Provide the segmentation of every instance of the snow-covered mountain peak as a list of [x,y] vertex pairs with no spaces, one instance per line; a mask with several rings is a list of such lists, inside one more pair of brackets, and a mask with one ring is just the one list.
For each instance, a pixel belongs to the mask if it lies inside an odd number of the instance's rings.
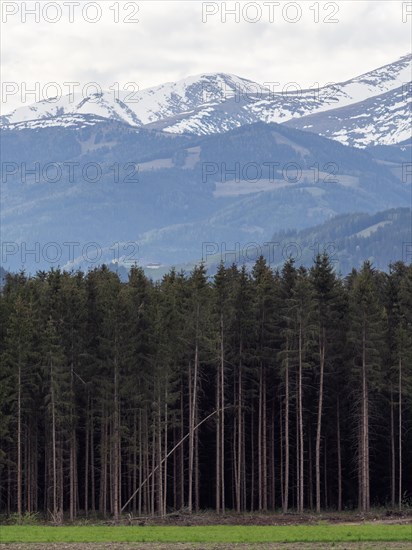
[[[90,124],[90,117],[102,118],[126,123],[134,127],[148,126],[172,133],[205,135],[224,132],[242,125],[260,121],[282,123],[297,120],[307,116],[351,106],[379,97],[396,90],[408,90],[412,79],[412,54],[408,54],[393,62],[346,81],[314,89],[277,93],[253,81],[228,73],[206,73],[140,90],[135,86],[129,86],[127,90],[110,90],[99,93],[95,92],[85,96],[78,94],[46,99],[31,105],[23,105],[1,118],[1,125],[18,128],[46,126],[71,125],[77,121],[82,124],[81,117],[88,117],[86,124]],[[385,127],[390,126],[392,137],[400,135],[393,120],[386,120],[394,108],[385,95],[384,104],[380,106],[379,119],[385,121]],[[403,127],[407,121],[407,112],[402,113],[402,102],[407,103],[407,92],[404,98],[397,92],[396,96],[398,120],[402,120]],[[345,128],[342,128],[341,141],[351,143],[345,137]],[[366,132],[361,131],[362,136],[370,135],[370,131]]]
[[394,62],[383,66],[356,77],[346,83],[358,83],[365,84],[376,87],[383,92],[394,88],[393,82],[404,83],[411,81],[412,77],[412,54],[406,54]]
[[48,98],[31,105],[25,105],[18,108],[1,118],[2,125],[6,125],[39,120],[49,120],[51,125],[56,125],[51,119],[65,115],[91,115],[123,121],[131,125],[140,126],[190,112],[206,104],[216,105],[248,89],[252,86],[257,89],[259,85],[235,75],[223,73],[212,73],[193,76],[174,82],[169,82],[153,87],[139,90],[137,86],[132,85],[126,90],[111,90],[100,93],[94,93],[84,96],[80,94],[68,94],[60,98]]

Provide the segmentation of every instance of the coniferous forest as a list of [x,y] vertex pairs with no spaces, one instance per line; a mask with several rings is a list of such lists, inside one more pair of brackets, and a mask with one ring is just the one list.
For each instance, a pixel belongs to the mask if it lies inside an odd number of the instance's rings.
[[138,266],[131,269],[127,284],[105,266],[83,274],[52,270],[29,277],[24,274],[8,275],[0,297],[0,514],[19,514],[38,512],[56,521],[73,520],[81,516],[113,517],[116,522],[122,513],[137,515],[164,515],[177,509],[192,512],[204,509],[243,511],[356,509],[366,512],[375,505],[400,508],[411,504],[412,474],[408,467],[412,462],[412,266],[401,263],[392,264],[388,273],[380,272],[367,263],[344,279],[336,275],[328,256],[319,256],[309,270],[288,261],[278,273],[261,258],[252,269],[221,266],[211,279],[202,265],[188,275],[172,271],[157,283],[151,281]]

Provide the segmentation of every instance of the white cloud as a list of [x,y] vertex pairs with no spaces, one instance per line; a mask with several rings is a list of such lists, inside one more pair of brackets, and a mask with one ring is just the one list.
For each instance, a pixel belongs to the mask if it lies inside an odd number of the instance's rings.
[[[105,0],[98,2],[102,11],[102,19],[94,24],[83,21],[79,11],[90,1],[82,0],[74,23],[68,23],[69,11],[63,0],[59,2],[64,16],[55,24],[45,21],[40,11],[40,22],[33,21],[33,16],[28,16],[26,24],[20,21],[24,6],[33,7],[34,2],[8,2],[2,1],[4,21],[4,5],[17,7],[18,11],[2,23],[2,82],[25,82],[29,88],[35,82],[82,82],[97,81],[104,89],[115,83],[135,82],[142,88],[204,72],[229,72],[260,82],[297,82],[304,88],[316,82],[342,81],[394,60],[410,51],[411,43],[410,23],[402,23],[402,2],[379,0],[347,0],[327,3],[308,0],[298,2],[302,15],[300,22],[290,23],[281,18],[286,1],[275,7],[275,21],[270,24],[268,7],[262,2],[255,2],[262,10],[262,20],[256,23],[245,22],[235,23],[230,15],[226,24],[221,21],[222,3],[215,4],[221,12],[202,23],[202,1],[129,1]],[[139,23],[114,22],[114,7],[118,6],[120,19],[132,14],[137,5]],[[338,23],[323,23],[322,19],[333,9],[333,3],[338,6]],[[12,96],[2,106],[2,113],[12,109],[19,101],[19,96]],[[314,23],[314,11],[309,8],[319,4],[320,23]],[[295,12],[292,6],[287,13],[293,18]],[[226,2],[227,8],[233,8],[236,2]],[[244,9],[245,2],[240,2],[240,9]],[[41,2],[41,10],[48,2]],[[49,17],[54,17],[50,7]]]

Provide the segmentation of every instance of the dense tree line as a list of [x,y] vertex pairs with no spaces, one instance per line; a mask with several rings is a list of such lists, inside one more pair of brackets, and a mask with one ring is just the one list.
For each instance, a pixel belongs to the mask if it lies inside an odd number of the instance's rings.
[[309,270],[287,262],[281,271],[273,271],[261,257],[250,272],[245,268],[221,266],[211,279],[202,265],[188,275],[171,271],[157,284],[148,279],[139,267],[132,267],[127,284],[105,266],[85,274],[53,270],[28,277],[23,273],[8,276],[0,297],[0,509],[4,514],[42,512],[55,521],[93,514],[119,518],[122,512],[142,515],[165,514],[170,510],[214,508],[219,514],[227,510],[248,511],[356,508],[366,512],[375,504],[401,508],[411,498],[412,478],[406,464],[412,463],[411,432],[412,324],[412,267],[399,262],[391,267],[388,274],[374,270],[368,262],[344,279],[336,275],[328,256],[319,256]]

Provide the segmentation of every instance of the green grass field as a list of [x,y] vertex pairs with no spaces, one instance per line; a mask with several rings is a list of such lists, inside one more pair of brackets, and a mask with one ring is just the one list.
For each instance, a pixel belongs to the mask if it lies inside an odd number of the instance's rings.
[[54,527],[48,526],[0,526],[0,543],[95,543],[112,542],[205,543],[260,543],[295,542],[324,542],[395,541],[412,541],[412,525],[389,525],[377,524],[341,525],[253,526],[231,526],[227,525],[186,527],[176,526],[119,527],[91,526]]

